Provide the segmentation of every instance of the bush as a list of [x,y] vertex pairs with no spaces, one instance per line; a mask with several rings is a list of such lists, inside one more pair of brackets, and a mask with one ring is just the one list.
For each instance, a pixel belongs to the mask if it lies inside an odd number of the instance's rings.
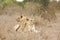
[[57,5],[57,9],[60,10],[60,0]]
[[0,2],[0,7],[4,8],[5,6],[9,5],[13,6],[11,5],[15,5],[20,6],[18,5],[23,6],[24,6],[25,2],[17,2],[14,0],[4,0]]
[[48,0],[41,0],[40,3],[41,3],[43,8],[46,9],[47,9],[48,5],[50,1]]
[[12,5],[13,3],[13,1],[11,0],[2,0],[0,3],[0,7],[3,8],[7,5]]

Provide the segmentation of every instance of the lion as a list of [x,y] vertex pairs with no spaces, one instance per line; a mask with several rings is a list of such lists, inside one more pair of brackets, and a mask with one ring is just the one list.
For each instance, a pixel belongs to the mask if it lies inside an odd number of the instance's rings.
[[35,23],[34,25],[35,20],[32,18],[28,18],[24,16],[20,16],[16,19],[18,23],[19,21],[20,23],[21,24],[17,24],[15,27],[15,29],[17,32],[20,28],[23,32],[25,28],[28,28],[28,31],[31,31],[38,32],[35,27]]

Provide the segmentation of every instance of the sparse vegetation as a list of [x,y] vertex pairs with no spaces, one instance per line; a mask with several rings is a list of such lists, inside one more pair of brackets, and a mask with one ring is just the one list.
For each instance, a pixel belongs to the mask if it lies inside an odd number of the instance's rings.
[[[31,14],[33,14],[33,15],[41,15],[42,18],[44,18],[44,19],[49,19],[49,20],[51,19],[54,18],[54,15],[55,15],[55,4],[52,3],[51,5],[49,4],[50,3],[49,0],[34,0],[34,1],[32,0],[32,2],[30,1],[25,0],[24,2],[16,2],[15,0],[2,0],[0,4],[0,8],[2,8],[2,9],[5,8],[5,6],[10,5],[12,6],[12,5],[15,5],[16,6],[17,5],[17,6],[22,6],[24,8],[25,11],[26,7],[28,7],[28,9],[26,11],[31,8],[31,10],[33,10],[33,12],[31,11],[32,13]],[[26,5],[26,4],[32,3],[30,4],[32,6],[28,7],[29,5]],[[36,6],[35,8],[33,9],[31,7]],[[46,17],[49,16],[49,18]],[[38,7],[37,5],[39,5]],[[46,16],[44,16],[45,14]],[[53,10],[51,11],[51,10]],[[32,5],[33,4],[33,5]],[[53,5],[52,5],[53,4]],[[54,5],[54,6],[53,6]],[[24,6],[25,6],[25,7]],[[30,11],[30,10],[29,10]],[[54,14],[54,15],[53,14]],[[51,17],[51,18],[50,18]]]
[[[51,2],[47,4],[47,5],[43,3],[43,4],[39,2],[41,1],[38,0],[34,0],[36,1],[30,0],[29,1],[28,3],[28,0],[24,2],[20,3],[22,2],[17,2],[13,0],[3,0],[1,1],[0,2],[0,40],[60,40],[60,12],[56,12],[57,4],[56,2]],[[60,7],[59,8],[60,3],[59,2],[58,5],[59,3],[57,11]],[[29,30],[27,29],[35,29],[33,30],[27,31]],[[18,16],[21,16],[21,19],[18,18]],[[19,30],[17,27],[19,26],[20,27]],[[20,30],[21,27],[22,31]],[[44,3],[45,0],[44,1],[42,0]],[[17,29],[15,30],[16,27]],[[57,20],[56,18],[57,16]],[[43,5],[45,6],[42,6]],[[17,22],[18,21],[20,22]],[[33,28],[30,28],[31,27]]]

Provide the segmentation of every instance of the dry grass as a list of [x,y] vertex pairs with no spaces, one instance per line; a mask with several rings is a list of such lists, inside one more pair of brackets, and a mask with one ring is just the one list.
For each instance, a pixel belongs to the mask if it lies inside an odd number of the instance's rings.
[[[45,19],[49,21],[55,20],[56,18],[55,12],[56,10],[56,3],[51,3],[49,4],[49,8],[46,10],[41,8],[41,5],[36,3],[28,2],[24,5],[24,9],[23,7],[20,7],[21,11],[20,9],[21,14],[24,13],[24,15],[32,16],[30,15],[35,16],[41,16],[45,21]],[[2,14],[3,10],[1,12],[0,10],[0,14]],[[12,12],[11,14],[13,14]],[[21,10],[21,8],[22,8],[22,9]],[[18,10],[19,10],[19,9],[18,8]],[[42,10],[41,11],[41,9],[42,9]],[[8,13],[8,12],[7,11],[7,13]]]
[[[43,19],[45,16],[45,19],[49,20],[54,18],[55,14],[55,11],[52,11],[55,9],[52,9],[52,8],[47,11],[49,12],[45,11],[47,13],[45,14],[42,10],[39,9],[40,6],[38,4],[36,7],[36,4],[30,3],[31,4],[27,4],[26,3],[25,8],[14,6],[13,7],[11,6],[5,7],[3,12],[2,11],[1,9],[1,13],[3,13],[1,16],[0,14],[0,39],[3,40],[56,40],[58,32],[58,29],[60,32],[60,24],[59,26],[60,22],[59,24],[60,20],[57,21],[59,22],[55,23],[51,23],[51,25],[48,21],[44,21]],[[35,23],[37,27],[35,28],[38,29],[40,31],[42,32],[35,34],[37,33],[31,32],[22,32],[16,31],[18,32],[14,31],[13,27],[17,24],[16,19],[17,15],[18,17],[19,15],[23,15],[28,17],[32,17],[35,18],[36,22],[37,23]],[[41,16],[40,12],[41,14],[41,12],[42,11],[42,16],[44,17],[41,18],[40,14]],[[7,14],[4,15],[5,12]],[[59,15],[59,16],[60,16],[60,13],[58,15]],[[34,14],[33,16],[31,15]],[[48,27],[51,26],[53,27]],[[60,17],[59,17],[58,20],[59,19]],[[52,15],[52,13],[53,13],[53,14]],[[39,16],[38,17],[38,15],[39,15]]]
[[44,10],[44,8],[41,12],[41,17],[48,20],[49,21],[57,20],[56,19],[56,14],[55,16],[57,4],[56,2],[51,2],[53,3],[49,3],[47,10]]

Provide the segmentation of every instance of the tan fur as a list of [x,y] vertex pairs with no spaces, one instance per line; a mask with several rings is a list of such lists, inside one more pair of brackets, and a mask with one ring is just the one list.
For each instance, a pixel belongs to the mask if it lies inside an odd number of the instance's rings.
[[17,25],[20,25],[16,28],[15,29],[17,32],[20,28],[23,32],[25,28],[28,28],[28,31],[31,31],[32,30],[37,32],[37,30],[35,30],[35,28],[34,19],[25,17],[23,16],[19,16],[17,19],[18,23],[19,22],[21,23]]
[[33,24],[33,19],[22,16],[20,16],[16,19],[19,23],[20,22],[19,26],[16,30],[16,32],[19,28],[23,31],[25,27],[27,27],[29,25]]

